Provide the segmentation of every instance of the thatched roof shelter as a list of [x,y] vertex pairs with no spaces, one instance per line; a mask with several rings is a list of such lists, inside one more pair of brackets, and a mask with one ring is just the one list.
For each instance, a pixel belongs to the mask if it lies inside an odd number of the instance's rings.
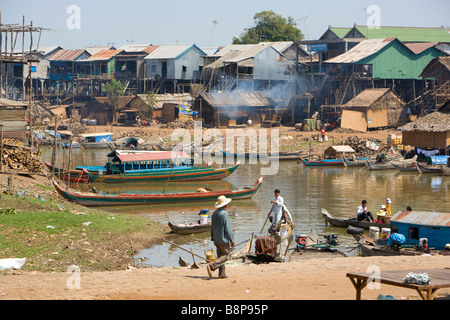
[[406,123],[407,119],[405,102],[390,88],[370,88],[363,91],[348,102],[342,106],[342,118],[341,127],[365,132],[367,129],[381,127],[395,127],[401,124]]
[[450,56],[444,56],[442,57],[438,57],[430,61],[430,63],[425,67],[420,76],[424,78],[424,79],[429,78],[435,78],[439,86],[450,80]]
[[445,104],[436,111],[429,114],[413,122],[411,122],[399,128],[402,132],[403,140],[403,144],[413,145],[414,146],[424,148],[435,148],[444,149],[450,145],[450,99]]

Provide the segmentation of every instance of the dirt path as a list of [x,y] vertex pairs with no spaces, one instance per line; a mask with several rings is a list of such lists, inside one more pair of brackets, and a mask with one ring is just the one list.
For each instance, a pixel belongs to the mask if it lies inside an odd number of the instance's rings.
[[[129,271],[98,272],[80,273],[80,289],[73,288],[78,283],[73,280],[76,274],[62,273],[38,273],[18,271],[11,271],[0,277],[0,299],[82,299],[107,299],[138,300],[142,299],[197,300],[349,300],[355,299],[355,289],[345,274],[349,272],[365,272],[369,266],[377,266],[382,270],[405,270],[405,275],[410,271],[421,269],[442,268],[450,268],[450,256],[421,256],[417,257],[352,257],[320,258],[282,263],[238,265],[227,265],[228,279],[209,278],[204,265],[198,269],[176,268],[161,268],[133,269]],[[396,299],[419,300],[419,296],[414,290],[382,285],[377,289],[365,288],[362,293],[362,299],[374,300],[381,294],[394,296]],[[437,299],[450,299],[450,288],[439,290]]]

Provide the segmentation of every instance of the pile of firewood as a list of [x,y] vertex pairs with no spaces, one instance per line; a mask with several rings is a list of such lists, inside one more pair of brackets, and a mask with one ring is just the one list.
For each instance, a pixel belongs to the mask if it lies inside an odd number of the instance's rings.
[[194,129],[194,121],[192,120],[182,121],[177,119],[177,120],[170,122],[166,124],[161,125],[161,128],[168,129],[176,129],[183,128],[190,129]]
[[2,172],[19,172],[36,173],[40,173],[44,171],[44,168],[40,158],[38,155],[32,152],[31,148],[23,146],[23,145],[20,141],[13,139],[3,139],[3,155],[1,160],[2,162]]
[[347,140],[343,142],[343,145],[348,145],[355,150],[356,156],[361,157],[366,157],[376,155],[380,153],[389,151],[389,147],[387,145],[383,145],[381,140],[374,138],[363,138],[356,136],[351,136]]

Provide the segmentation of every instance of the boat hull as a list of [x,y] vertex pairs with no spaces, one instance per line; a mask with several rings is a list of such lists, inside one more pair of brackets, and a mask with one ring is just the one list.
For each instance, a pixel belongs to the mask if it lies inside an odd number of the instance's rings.
[[427,166],[422,165],[419,163],[417,163],[417,168],[420,173],[442,173],[441,168],[438,166],[429,167]]
[[211,223],[203,224],[194,224],[190,225],[180,224],[172,224],[171,222],[167,222],[172,231],[177,234],[185,235],[199,233],[206,232],[211,230]]
[[88,177],[90,182],[115,183],[120,182],[136,182],[159,181],[183,181],[206,180],[214,180],[226,178],[234,172],[238,168],[239,164],[234,165],[234,166],[226,168],[214,169],[210,167],[195,167],[187,169],[163,170],[135,173],[124,173],[116,175],[97,175],[87,171],[85,172]]
[[361,228],[363,228],[367,230],[371,227],[386,228],[390,228],[390,223],[379,223],[364,221],[359,221],[356,219],[346,219],[336,218],[331,215],[327,210],[322,208],[322,214],[324,219],[326,223],[336,227],[348,228],[346,227],[351,226]]
[[257,191],[262,183],[262,177],[250,188],[246,188],[239,190],[228,190],[205,192],[173,193],[161,194],[127,194],[105,195],[90,193],[71,192],[63,188],[55,181],[53,181],[54,186],[57,191],[64,199],[86,206],[100,206],[123,205],[153,204],[158,203],[180,203],[202,201],[216,202],[218,196],[223,195],[231,199],[247,199],[252,197]]

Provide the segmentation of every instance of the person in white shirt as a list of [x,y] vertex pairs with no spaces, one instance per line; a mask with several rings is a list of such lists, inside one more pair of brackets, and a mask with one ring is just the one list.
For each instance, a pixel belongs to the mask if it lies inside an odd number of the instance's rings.
[[282,217],[282,211],[284,203],[284,199],[280,196],[280,190],[275,188],[274,192],[275,198],[271,201],[272,205],[272,224],[275,229],[275,231]]
[[366,200],[362,200],[362,205],[358,207],[357,212],[357,220],[360,221],[366,220],[369,222],[374,222],[374,218],[372,214],[367,208],[367,202]]

